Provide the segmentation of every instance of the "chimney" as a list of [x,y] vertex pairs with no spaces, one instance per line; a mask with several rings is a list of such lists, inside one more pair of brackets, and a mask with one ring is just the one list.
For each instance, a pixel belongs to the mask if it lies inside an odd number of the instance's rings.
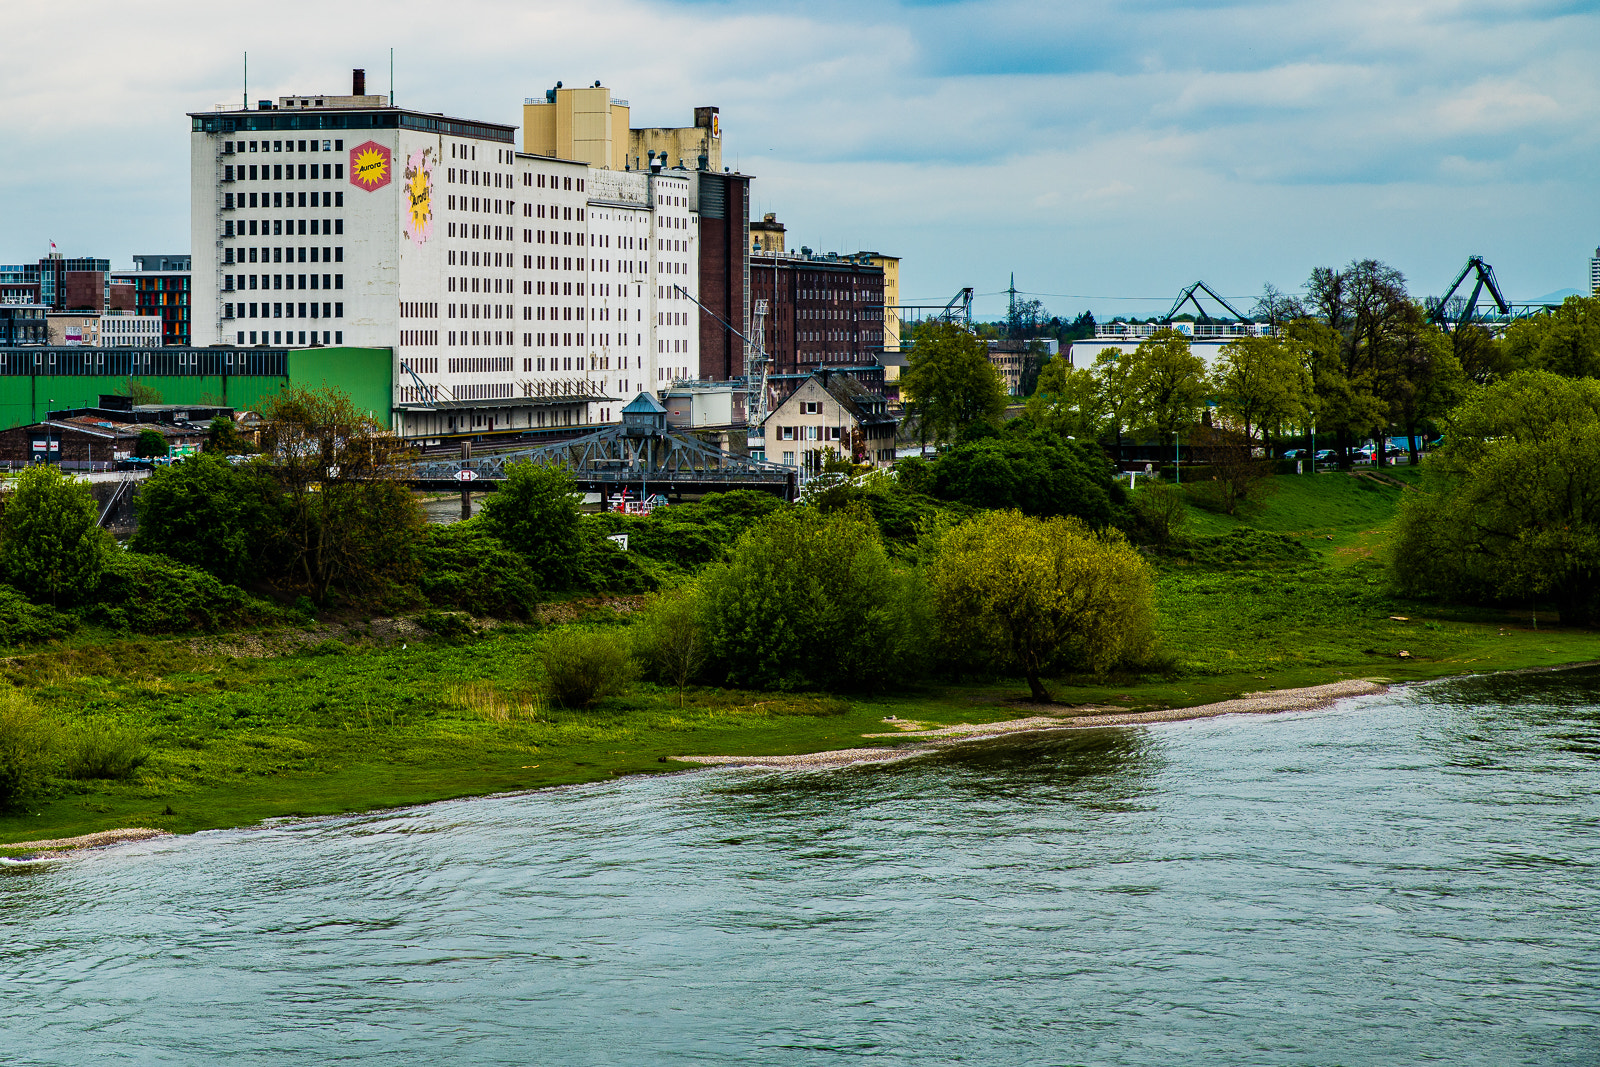
[[366,95],[365,88],[365,70],[359,68],[352,71],[352,95],[357,96],[362,96]]

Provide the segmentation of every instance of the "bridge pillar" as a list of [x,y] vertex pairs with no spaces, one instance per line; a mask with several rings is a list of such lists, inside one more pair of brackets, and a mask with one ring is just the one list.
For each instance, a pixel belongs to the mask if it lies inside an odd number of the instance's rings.
[[[471,518],[471,503],[470,482],[463,480],[461,484],[460,503],[461,509],[460,518],[464,521]],[[461,458],[464,464],[471,459],[471,441],[463,441],[461,447]]]

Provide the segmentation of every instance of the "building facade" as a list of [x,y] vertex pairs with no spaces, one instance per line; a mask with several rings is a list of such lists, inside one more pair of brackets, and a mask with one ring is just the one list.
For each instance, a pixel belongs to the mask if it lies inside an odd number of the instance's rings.
[[891,466],[895,460],[896,419],[887,412],[887,400],[869,390],[849,374],[823,369],[808,376],[773,410],[762,426],[766,459],[815,474],[820,472],[829,451],[840,457],[877,466]]
[[191,327],[192,256],[178,254],[136,255],[132,257],[135,265],[134,270],[113,272],[111,279],[114,288],[119,284],[132,287],[132,302],[128,310],[139,316],[154,316],[162,322],[161,344],[183,346],[191,344],[193,339]]
[[834,368],[856,378],[874,392],[881,392],[883,381],[882,355],[885,343],[885,271],[868,252],[850,256],[814,254],[806,250],[781,253],[752,250],[750,258],[751,294],[755,302],[766,301],[767,316],[761,329],[767,353],[773,358],[772,374],[781,394],[821,368]]
[[588,162],[516,151],[514,127],[377,105],[370,96],[288,96],[252,111],[194,113],[191,117],[194,338],[197,344],[390,347],[395,351],[393,414],[397,432],[422,439],[614,421],[622,398],[699,373],[699,196],[692,171],[601,169]]

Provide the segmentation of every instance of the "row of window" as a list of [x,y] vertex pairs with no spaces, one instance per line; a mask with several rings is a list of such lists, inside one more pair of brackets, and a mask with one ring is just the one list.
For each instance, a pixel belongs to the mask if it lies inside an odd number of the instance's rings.
[[332,303],[302,302],[297,304],[293,302],[224,304],[224,319],[241,318],[343,318],[343,302]]
[[302,164],[247,165],[224,165],[223,181],[296,180],[313,180],[342,180],[344,176],[344,163],[330,164]]
[[261,247],[237,248],[224,248],[224,265],[252,263],[343,262],[343,247],[314,246],[284,247]]
[[489,383],[487,384],[459,385],[453,387],[452,391],[454,400],[510,399],[513,395],[513,386],[509,383]]
[[400,364],[402,373],[434,374],[438,372],[439,361],[437,357],[409,357]]
[[576,211],[576,221],[585,221],[585,210],[582,206],[575,208],[570,206],[554,205],[548,205],[548,215],[546,205],[523,203],[523,215],[527,217],[548,218],[552,220],[564,219],[568,221],[574,221],[574,211]]
[[291,274],[253,275],[224,275],[224,292],[254,290],[258,288],[265,289],[343,289],[343,275]]
[[501,240],[509,242],[516,240],[514,227],[491,226],[482,224],[451,223],[447,224],[447,236],[480,240]]
[[[491,184],[491,172],[465,169],[448,168],[446,178],[448,184],[466,184],[487,186]],[[492,172],[492,186],[510,188],[514,186],[514,177],[511,173]]]
[[548,239],[546,230],[532,230],[524,229],[523,234],[523,243],[546,243],[558,245],[574,245],[583,246],[585,242],[585,234],[581,231],[577,232],[567,231],[548,231]]
[[463,345],[511,345],[515,343],[514,334],[509,331],[451,331],[447,334],[450,346]]
[[[574,178],[570,176],[564,176],[552,174],[548,175],[548,185],[546,174],[542,173],[535,175],[524,172],[523,177],[523,184],[540,188],[563,189],[567,191],[574,191]],[[581,192],[585,190],[585,180],[581,177],[576,179],[576,191]]]
[[431,302],[409,301],[403,301],[399,303],[400,318],[439,318],[438,304]]
[[[259,332],[259,342],[257,331],[248,331],[248,342],[246,330],[237,332],[237,343],[241,345],[247,344],[294,344],[307,345],[308,331],[298,331],[298,343],[295,339],[296,331],[290,331],[269,331],[263,331]],[[322,331],[320,344],[343,344],[342,331]],[[317,331],[309,331],[311,345],[318,343]]]
[[439,335],[438,331],[424,330],[401,330],[399,342],[401,346],[437,346]]
[[[449,265],[496,266],[513,267],[513,253],[466,251],[451,250],[447,252]],[[526,262],[524,266],[532,266]]]
[[[574,357],[548,357],[549,371],[574,370]],[[546,371],[546,357],[524,357],[523,362],[523,372]],[[611,356],[589,356],[587,370],[611,370]],[[625,357],[617,357],[616,369],[627,369],[628,365]],[[581,371],[585,370],[585,357],[578,355],[576,370]],[[532,346],[534,335],[524,333],[524,346]],[[626,380],[619,383],[619,388],[626,392]],[[642,367],[642,357],[638,365]]]
[[225,194],[224,205],[225,210],[307,207],[343,207],[344,192],[337,191],[273,193]]
[[313,140],[298,140],[248,141],[248,149],[244,141],[224,142],[223,153],[228,154],[251,152],[263,152],[294,152],[343,151],[343,139],[327,140]]
[[536,308],[524,307],[523,320],[530,320],[573,320],[584,321],[586,308],[580,306],[575,309],[571,307],[551,307],[540,306]]
[[343,218],[325,219],[276,220],[259,220],[249,220],[225,221],[223,237],[302,235],[342,235],[344,231]]
[[452,292],[514,292],[514,279],[467,277],[449,276],[447,280],[447,291]]
[[513,305],[487,304],[456,304],[452,303],[447,305],[447,318],[473,319],[482,318],[515,318]]
[[803,425],[805,426],[778,426],[778,440],[783,441],[803,440],[818,441],[841,441],[841,426],[832,426]]
[[515,202],[507,200],[450,195],[447,199],[447,209],[452,210],[467,211],[479,213],[514,214]]
[[513,358],[508,357],[473,357],[451,358],[447,360],[447,369],[449,373],[484,373],[509,372],[513,370]]

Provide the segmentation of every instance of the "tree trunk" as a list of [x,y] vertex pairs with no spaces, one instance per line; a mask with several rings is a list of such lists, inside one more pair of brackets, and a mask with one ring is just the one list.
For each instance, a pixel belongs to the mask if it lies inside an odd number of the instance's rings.
[[1053,703],[1053,697],[1044,686],[1037,669],[1028,669],[1026,676],[1030,689],[1032,703]]
[[1417,443],[1417,435],[1415,422],[1411,421],[1406,424],[1408,439],[1408,447],[1410,462],[1413,467],[1419,464],[1419,451]]

